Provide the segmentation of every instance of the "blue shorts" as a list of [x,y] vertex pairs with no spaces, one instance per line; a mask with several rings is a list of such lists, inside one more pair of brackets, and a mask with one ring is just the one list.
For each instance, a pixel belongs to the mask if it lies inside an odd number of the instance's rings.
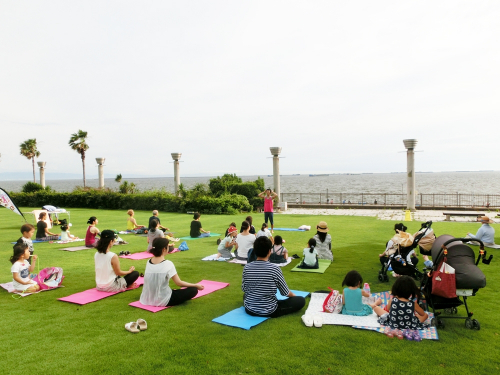
[[267,225],[269,219],[270,222],[272,226],[273,224],[274,226],[273,216],[273,212],[264,212],[265,216],[265,222]]

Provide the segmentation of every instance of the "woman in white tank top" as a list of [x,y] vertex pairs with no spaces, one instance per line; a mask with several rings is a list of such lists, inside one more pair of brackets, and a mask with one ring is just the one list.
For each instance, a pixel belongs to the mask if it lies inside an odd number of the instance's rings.
[[115,235],[113,231],[109,230],[104,230],[101,234],[101,238],[96,247],[97,251],[95,257],[96,289],[105,292],[119,292],[123,291],[132,285],[136,281],[139,276],[138,271],[135,271],[135,267],[133,266],[127,271],[121,271],[119,260],[117,255],[109,250],[113,245],[115,241]]

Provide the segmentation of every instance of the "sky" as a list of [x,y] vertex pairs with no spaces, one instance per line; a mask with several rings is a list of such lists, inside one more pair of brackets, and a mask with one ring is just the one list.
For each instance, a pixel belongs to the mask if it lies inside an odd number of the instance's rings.
[[55,1],[45,2],[0,0],[0,173],[31,172],[31,162],[19,154],[19,145],[28,138],[36,138],[41,156],[37,161],[47,161],[47,173],[81,173],[81,157],[67,145],[71,134],[81,129],[88,132],[87,175],[97,175],[96,157],[106,157],[105,174],[165,176],[173,175],[172,152],[182,152],[181,175],[220,175],[227,172],[242,175],[273,174],[270,147],[282,147],[281,174],[324,173],[394,172],[407,170],[403,139],[417,138],[416,171],[499,170],[498,155],[500,135],[500,2],[494,1],[241,1]]

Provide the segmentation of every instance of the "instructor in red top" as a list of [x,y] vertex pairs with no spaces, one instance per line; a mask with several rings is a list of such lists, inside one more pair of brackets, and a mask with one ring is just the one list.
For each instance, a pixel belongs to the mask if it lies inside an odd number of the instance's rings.
[[273,201],[277,196],[277,194],[270,189],[266,189],[265,191],[260,193],[258,196],[264,199],[264,205],[265,223],[267,224],[269,219],[271,225],[271,233],[273,233],[274,226],[273,213]]

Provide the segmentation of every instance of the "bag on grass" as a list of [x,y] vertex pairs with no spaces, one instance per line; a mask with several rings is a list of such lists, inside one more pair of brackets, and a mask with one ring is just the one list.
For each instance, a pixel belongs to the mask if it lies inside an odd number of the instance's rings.
[[453,298],[457,297],[456,292],[456,286],[455,269],[446,263],[446,256],[438,269],[439,270],[432,273],[432,294],[445,298]]
[[189,250],[188,246],[186,242],[187,241],[183,241],[179,246],[178,248],[180,251],[184,251]]
[[33,280],[37,282],[41,290],[56,288],[60,286],[65,276],[63,274],[63,269],[59,267],[49,267],[41,270],[38,274]]
[[323,311],[326,312],[339,314],[342,310],[342,296],[338,290],[334,290],[329,287],[327,288],[331,291],[325,299],[324,303],[323,304]]

